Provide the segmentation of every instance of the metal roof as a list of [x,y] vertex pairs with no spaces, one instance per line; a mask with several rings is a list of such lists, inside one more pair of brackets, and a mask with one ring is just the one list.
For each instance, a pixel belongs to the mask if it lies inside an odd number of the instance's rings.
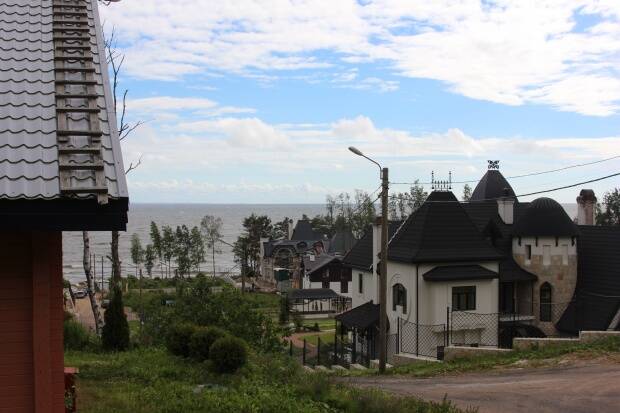
[[[101,131],[101,154],[108,198],[115,199],[128,197],[121,151],[108,76],[103,39],[96,0],[67,0],[60,2],[49,0],[1,0],[0,8],[0,199],[18,200],[31,199],[94,198],[95,194],[86,189],[96,187],[98,183],[92,170],[70,170],[66,180],[69,186],[85,192],[77,194],[61,193],[57,113],[56,101],[58,72],[55,68],[54,19],[54,2],[57,8],[67,4],[87,7],[88,35],[93,61],[96,101],[99,111],[99,127]],[[81,116],[71,113],[66,121],[75,130],[86,129],[88,113]],[[79,148],[87,145],[85,136],[70,135],[65,145]],[[92,161],[87,154],[74,154],[68,159],[71,164],[85,164]],[[63,91],[68,94],[74,89],[77,94],[82,85],[67,85]],[[77,106],[81,104],[79,99],[64,99],[66,106]],[[75,74],[68,74],[63,78],[70,81]]]

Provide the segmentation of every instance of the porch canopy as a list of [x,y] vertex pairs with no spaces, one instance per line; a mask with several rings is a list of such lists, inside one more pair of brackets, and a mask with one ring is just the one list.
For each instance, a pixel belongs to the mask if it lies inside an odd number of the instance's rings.
[[378,328],[380,316],[379,304],[375,304],[371,301],[368,302],[355,308],[335,316],[335,319],[341,323],[346,328],[360,331],[369,329],[370,327],[374,327]]
[[[288,299],[291,306],[291,311],[300,313],[313,314],[338,313],[345,310],[350,306],[351,298],[340,295],[330,289],[322,288],[316,289],[291,289],[288,294]],[[324,303],[328,304],[324,308]]]

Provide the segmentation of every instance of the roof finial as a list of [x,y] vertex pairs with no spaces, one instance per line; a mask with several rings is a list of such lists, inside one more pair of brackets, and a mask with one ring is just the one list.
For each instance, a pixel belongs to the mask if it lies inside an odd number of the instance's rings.
[[432,171],[432,177],[431,182],[432,186],[432,190],[443,191],[450,191],[452,188],[452,179],[451,170],[449,173],[449,179],[447,180],[436,180],[434,176],[434,171]]
[[488,160],[488,169],[491,170],[499,170],[499,160]]

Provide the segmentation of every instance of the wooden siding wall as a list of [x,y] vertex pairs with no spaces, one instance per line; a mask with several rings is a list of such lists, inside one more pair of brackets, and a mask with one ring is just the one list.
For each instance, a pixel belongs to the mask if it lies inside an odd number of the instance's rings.
[[63,336],[62,252],[61,233],[0,232],[0,413],[42,412],[59,413],[64,412]]

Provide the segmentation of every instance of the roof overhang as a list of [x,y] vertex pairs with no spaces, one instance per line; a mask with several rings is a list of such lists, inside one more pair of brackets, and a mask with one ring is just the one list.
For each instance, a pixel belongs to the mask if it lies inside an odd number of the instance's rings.
[[38,199],[0,200],[0,227],[4,230],[49,231],[125,231],[127,224],[127,215],[129,203],[128,198],[110,199],[107,204],[99,204],[95,198],[90,199],[56,199],[52,200]]

